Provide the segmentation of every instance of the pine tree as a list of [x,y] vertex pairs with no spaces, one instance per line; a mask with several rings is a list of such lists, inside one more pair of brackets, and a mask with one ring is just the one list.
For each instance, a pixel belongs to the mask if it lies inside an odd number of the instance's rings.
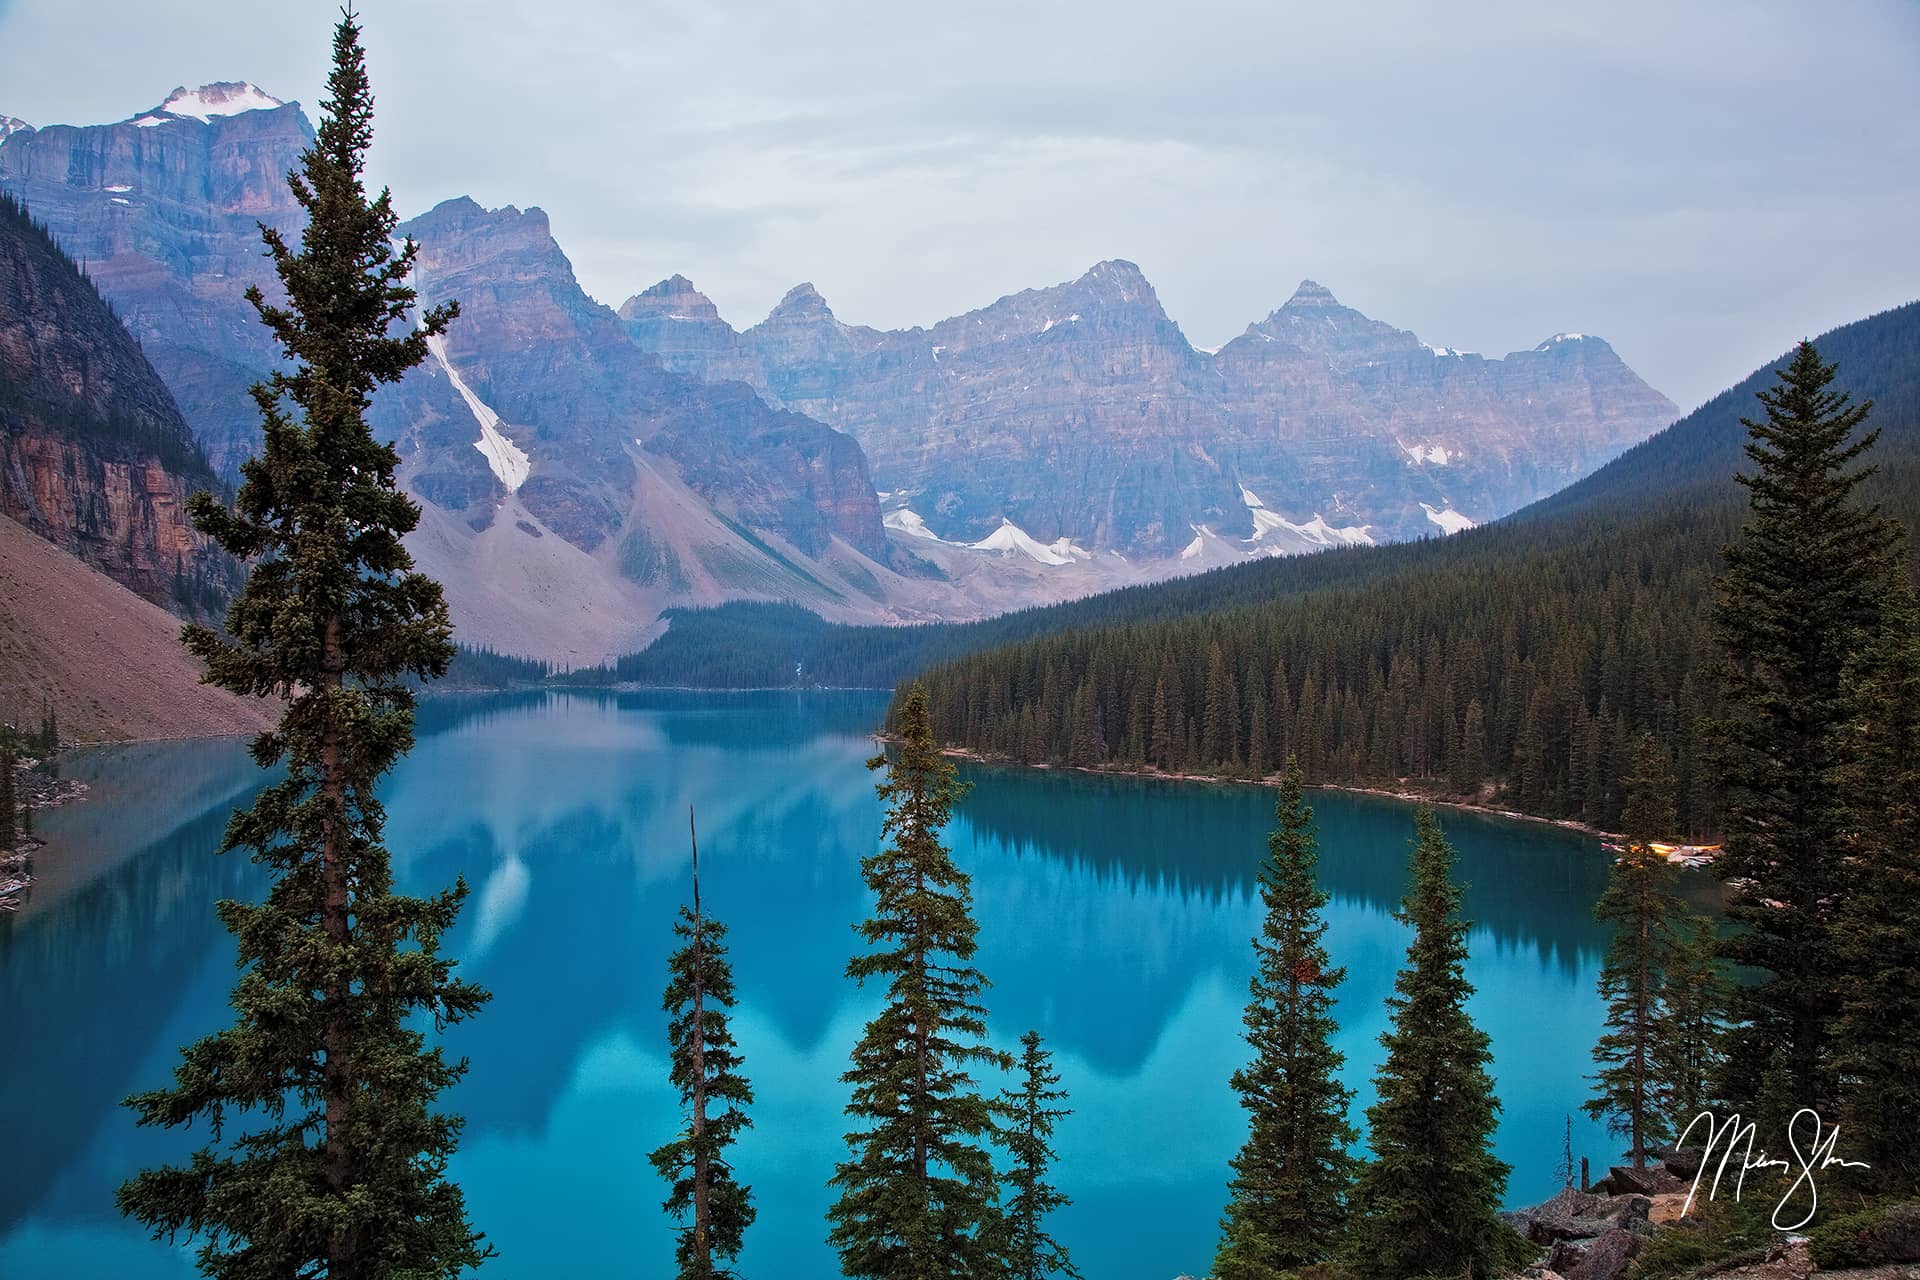
[[1355,1188],[1352,1260],[1365,1275],[1386,1277],[1449,1276],[1485,1277],[1512,1261],[1518,1239],[1497,1216],[1510,1168],[1489,1149],[1499,1105],[1492,1093],[1488,1037],[1473,1024],[1464,1006],[1473,989],[1465,979],[1467,924],[1459,918],[1461,893],[1450,877],[1454,855],[1430,810],[1423,806],[1417,813],[1411,887],[1396,918],[1414,930],[1406,965],[1396,977],[1391,1029],[1381,1037],[1387,1056],[1374,1081],[1379,1100],[1367,1111],[1373,1160],[1363,1166]]
[[443,332],[455,308],[434,308],[400,338],[415,299],[407,283],[416,249],[389,241],[397,221],[386,191],[369,202],[361,180],[373,115],[358,27],[349,11],[336,27],[323,121],[288,183],[309,218],[297,252],[271,227],[262,233],[288,299],[284,307],[247,295],[285,353],[286,366],[253,390],[265,434],[231,511],[198,493],[190,506],[196,528],[254,568],[227,615],[225,633],[190,625],[182,636],[218,686],[287,703],[278,727],[253,742],[256,763],[285,772],[227,826],[224,849],[247,848],[274,876],[264,902],[221,901],[217,912],[238,941],[242,974],[231,997],[236,1023],[186,1048],[171,1086],[129,1099],[142,1125],[206,1124],[209,1143],[186,1165],[146,1170],[119,1188],[119,1207],[162,1237],[197,1236],[202,1271],[233,1280],[324,1274],[329,1280],[452,1277],[489,1256],[445,1170],[463,1123],[433,1104],[466,1070],[427,1042],[426,1028],[462,1021],[486,999],[438,951],[466,893],[464,883],[426,899],[395,894],[376,784],[413,742],[412,681],[440,676],[453,652],[440,586],[414,570],[400,539],[416,526],[420,511],[395,484],[396,453],[373,438],[364,417],[373,393],[424,359],[428,334]]
[[1484,709],[1477,698],[1469,702],[1463,717],[1456,747],[1452,754],[1450,774],[1452,789],[1459,794],[1477,794],[1486,775],[1487,742]]
[[1719,673],[1727,714],[1716,727],[1717,757],[1725,795],[1725,848],[1715,867],[1725,878],[1746,882],[1728,914],[1744,927],[1726,941],[1726,956],[1768,976],[1737,991],[1726,1081],[1734,1103],[1755,1099],[1775,1047],[1785,1048],[1791,1095],[1802,1105],[1826,1109],[1835,1094],[1829,1039],[1838,1006],[1833,917],[1848,888],[1842,841],[1848,823],[1845,798],[1836,784],[1848,751],[1846,674],[1876,621],[1896,566],[1897,525],[1854,500],[1854,491],[1873,469],[1854,465],[1878,432],[1856,433],[1871,408],[1832,388],[1835,370],[1803,341],[1771,390],[1760,393],[1765,420],[1745,420],[1755,473],[1737,477],[1749,492],[1750,514],[1739,540],[1728,548],[1712,617],[1725,658]]
[[1609,1132],[1629,1139],[1628,1155],[1635,1169],[1644,1167],[1648,1148],[1669,1138],[1671,1111],[1661,1103],[1668,1084],[1659,1071],[1660,1042],[1668,1015],[1662,989],[1673,943],[1673,926],[1683,907],[1672,888],[1677,874],[1651,843],[1670,834],[1673,826],[1672,781],[1664,748],[1648,733],[1635,746],[1633,775],[1627,780],[1627,845],[1611,867],[1608,886],[1594,909],[1596,920],[1613,925],[1613,936],[1597,985],[1607,1008],[1606,1029],[1593,1049],[1595,1091],[1583,1107],[1592,1118],[1608,1120]]
[[1327,927],[1321,916],[1329,897],[1315,882],[1318,857],[1312,810],[1305,805],[1303,773],[1296,759],[1288,757],[1276,806],[1277,828],[1271,835],[1258,883],[1266,913],[1261,933],[1253,942],[1256,964],[1244,1021],[1254,1060],[1231,1078],[1250,1119],[1250,1134],[1231,1164],[1234,1172],[1213,1273],[1222,1280],[1252,1280],[1324,1260],[1342,1233],[1353,1168],[1346,1149],[1357,1137],[1346,1116],[1352,1093],[1338,1079],[1345,1056],[1334,1049],[1333,989],[1344,979],[1344,970],[1330,966],[1322,940]]
[[684,1130],[673,1140],[650,1153],[649,1160],[672,1188],[663,1209],[684,1224],[677,1238],[676,1257],[679,1280],[712,1280],[734,1274],[715,1261],[737,1259],[745,1232],[756,1216],[749,1188],[736,1180],[727,1152],[750,1121],[745,1111],[754,1098],[728,1021],[735,1000],[734,980],[724,944],[726,927],[704,915],[700,897],[697,840],[690,809],[690,838],[693,842],[692,907],[682,906],[673,932],[686,941],[671,957],[663,1007],[670,1016],[671,1076],[687,1118]]
[[1148,748],[1149,761],[1156,769],[1167,770],[1172,767],[1172,726],[1166,684],[1163,680],[1156,683],[1152,703]]
[[1669,1127],[1678,1134],[1712,1102],[1712,1086],[1721,1074],[1721,1046],[1727,985],[1717,959],[1718,945],[1711,917],[1690,914],[1678,922],[1667,958],[1663,995],[1665,1008],[1657,1046],[1655,1076],[1662,1086],[1662,1098]]
[[998,1102],[1001,1141],[1012,1161],[1004,1182],[1012,1193],[1004,1209],[1004,1253],[1007,1276],[1014,1280],[1037,1280],[1052,1275],[1079,1278],[1067,1252],[1046,1230],[1047,1216],[1072,1201],[1046,1180],[1057,1154],[1050,1145],[1056,1121],[1072,1114],[1067,1109],[1053,1105],[1067,1098],[1038,1032],[1030,1030],[1021,1038],[1022,1050],[1017,1066],[1020,1088],[1003,1091]]
[[1850,678],[1857,752],[1841,783],[1851,805],[1849,845],[1857,871],[1853,891],[1842,906],[1837,929],[1844,969],[1834,1041],[1850,1157],[1872,1164],[1871,1183],[1886,1193],[1912,1197],[1920,1187],[1920,1131],[1913,1122],[1920,1109],[1920,973],[1920,613],[1912,588],[1903,582],[1892,597],[1880,633]]
[[1002,1227],[992,1155],[993,1109],[968,1072],[974,1065],[1011,1065],[985,1043],[984,976],[968,964],[978,945],[968,877],[956,867],[939,837],[964,789],[933,740],[925,691],[916,685],[908,693],[897,720],[899,743],[894,759],[875,755],[868,767],[888,771],[876,791],[889,806],[882,833],[893,842],[862,860],[862,873],[876,900],[874,915],[856,928],[872,950],[851,960],[847,972],[855,980],[885,979],[887,1003],[865,1027],[843,1080],[854,1088],[847,1112],[860,1127],[846,1136],[851,1152],[829,1181],[841,1194],[829,1211],[829,1243],[839,1251],[844,1275],[880,1280],[919,1280],[999,1276]]

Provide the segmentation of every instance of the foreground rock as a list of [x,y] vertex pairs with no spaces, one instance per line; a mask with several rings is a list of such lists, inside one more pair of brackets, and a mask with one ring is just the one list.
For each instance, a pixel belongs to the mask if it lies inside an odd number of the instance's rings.
[[1612,1195],[1584,1192],[1568,1187],[1545,1203],[1516,1215],[1515,1226],[1532,1242],[1550,1247],[1544,1260],[1525,1274],[1537,1279],[1550,1276],[1571,1280],[1616,1280],[1625,1273],[1652,1229],[1650,1218],[1651,1201],[1644,1195]]

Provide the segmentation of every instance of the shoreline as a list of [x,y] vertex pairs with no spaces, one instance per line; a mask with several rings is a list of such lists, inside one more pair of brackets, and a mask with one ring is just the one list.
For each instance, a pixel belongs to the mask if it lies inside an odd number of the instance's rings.
[[[85,783],[40,772],[45,759],[21,756],[15,763],[14,793],[31,822],[34,813],[83,801],[90,791]],[[34,858],[50,845],[38,832],[23,833],[16,825],[12,850],[0,853],[0,911],[14,913],[26,905],[36,878],[33,872]]]
[[[1448,808],[1512,820],[1547,825],[1605,840],[1620,840],[1626,837],[1579,820],[1547,817],[1461,799],[1448,799],[1411,790],[1398,790],[1383,786],[1321,782],[1309,784],[1309,790],[1328,790]],[[941,746],[941,755],[980,764],[1011,768],[1216,785],[1276,786],[1282,776],[1276,772],[1259,778],[1231,777],[1200,773],[1171,773],[1159,770],[1042,764],[1025,765],[970,748]],[[883,744],[895,741],[890,735],[876,732],[872,737]]]

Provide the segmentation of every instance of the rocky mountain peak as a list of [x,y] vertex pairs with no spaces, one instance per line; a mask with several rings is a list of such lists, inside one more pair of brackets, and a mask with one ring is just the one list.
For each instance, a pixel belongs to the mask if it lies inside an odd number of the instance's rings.
[[4,141],[13,134],[33,131],[33,126],[23,120],[0,113],[0,143]]
[[1260,323],[1249,326],[1248,334],[1274,340],[1339,361],[1377,359],[1393,353],[1421,350],[1424,345],[1413,333],[1376,320],[1339,302],[1327,288],[1311,279],[1302,281],[1289,300]]
[[537,205],[523,209],[510,205],[489,211],[467,196],[451,198],[400,227],[400,231],[429,246],[458,245],[458,255],[469,260],[513,258],[523,278],[554,276],[572,280],[572,266],[553,237],[547,215]]
[[804,282],[791,289],[769,313],[768,322],[804,320],[811,321],[833,321],[834,317],[824,298],[811,282]]
[[1089,288],[1104,300],[1123,303],[1157,300],[1151,285],[1137,265],[1124,259],[1109,259],[1095,264],[1075,283]]
[[1315,308],[1341,308],[1340,304],[1330,290],[1312,279],[1303,279],[1293,294],[1280,310],[1295,310]]
[[618,313],[623,320],[633,320],[646,315],[655,314],[666,320],[716,322],[721,320],[716,305],[684,276],[677,273],[629,298],[620,308]]

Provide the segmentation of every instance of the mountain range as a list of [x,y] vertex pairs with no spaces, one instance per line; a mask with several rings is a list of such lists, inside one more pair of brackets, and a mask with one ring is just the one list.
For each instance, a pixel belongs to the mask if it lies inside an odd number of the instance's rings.
[[[810,284],[793,289],[761,324],[736,332],[685,278],[674,276],[612,309],[588,297],[538,208],[487,210],[465,198],[445,202],[402,227],[422,245],[417,285],[425,302],[459,299],[464,312],[427,364],[375,401],[376,422],[401,448],[403,482],[425,507],[414,553],[445,583],[463,640],[578,664],[641,648],[672,610],[738,599],[793,602],[831,621],[880,623],[975,618],[1270,555],[1446,534],[1501,515],[1574,480],[1670,421],[1675,410],[1598,338],[1566,333],[1497,360],[1437,347],[1341,305],[1314,283],[1216,353],[1193,349],[1132,263],[1103,261],[1074,282],[1020,293],[926,329],[884,331],[842,323]],[[0,139],[0,190],[23,199],[119,314],[196,436],[216,479],[231,483],[259,438],[247,387],[278,359],[244,292],[276,293],[258,226],[297,231],[300,214],[284,179],[314,135],[303,110],[242,81],[175,90],[153,108],[111,125],[34,127],[11,120]]]
[[743,380],[769,399],[844,429],[864,446],[896,529],[971,544],[1011,523],[1035,541],[1140,557],[1233,558],[1451,532],[1505,513],[1558,489],[1674,420],[1678,412],[1597,337],[1563,333],[1500,359],[1425,344],[1414,334],[1366,317],[1309,280],[1282,306],[1214,353],[1192,348],[1134,263],[1102,261],[1075,281],[1016,294],[924,330],[882,331],[841,323],[811,284],[794,288],[763,321],[737,334],[689,281],[677,275],[627,300],[619,312],[634,340],[670,367],[710,381]]

